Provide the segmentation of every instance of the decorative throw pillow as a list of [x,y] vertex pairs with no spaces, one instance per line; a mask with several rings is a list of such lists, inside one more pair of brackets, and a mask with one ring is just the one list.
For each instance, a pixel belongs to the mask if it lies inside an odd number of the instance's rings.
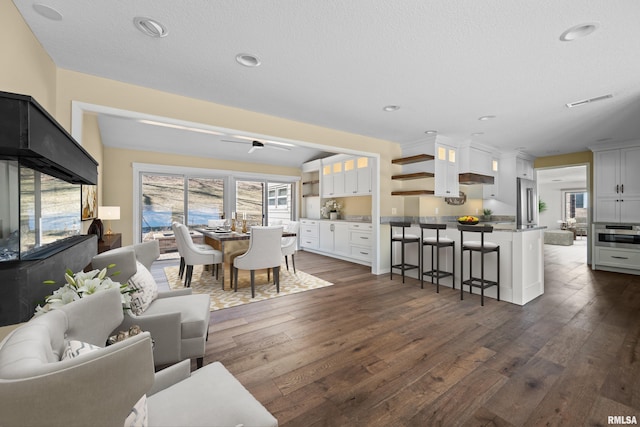
[[131,293],[131,311],[137,315],[144,313],[154,299],[156,299],[158,295],[158,287],[151,273],[144,265],[137,261],[137,272],[130,278],[128,284],[135,291]]
[[[147,410],[146,393],[136,403],[125,420],[124,427],[145,427],[148,425],[147,414]],[[72,359],[82,354],[85,354],[100,348],[100,347],[91,344],[76,340],[70,340],[67,345],[65,352],[64,352],[61,360],[65,360]]]

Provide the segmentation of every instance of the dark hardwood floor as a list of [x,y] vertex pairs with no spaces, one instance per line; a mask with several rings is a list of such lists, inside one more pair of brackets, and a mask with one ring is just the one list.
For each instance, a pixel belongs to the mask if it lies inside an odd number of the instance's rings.
[[459,291],[442,287],[439,295],[432,284],[421,290],[418,280],[408,279],[403,286],[399,276],[373,276],[366,267],[304,252],[295,255],[298,269],[336,283],[331,287],[213,312],[205,362],[221,361],[284,426],[474,426],[607,425],[609,415],[640,416],[640,277],[590,270],[583,259],[563,255],[562,247],[546,246],[545,294],[523,307],[490,299],[481,307],[478,295],[459,300]]

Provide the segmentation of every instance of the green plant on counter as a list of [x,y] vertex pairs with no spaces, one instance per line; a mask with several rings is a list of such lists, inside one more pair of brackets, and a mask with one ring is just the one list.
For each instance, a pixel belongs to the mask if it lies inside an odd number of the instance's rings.
[[539,199],[538,205],[538,209],[540,213],[543,212],[547,210],[547,205],[544,201],[540,200]]
[[483,214],[486,216],[491,216],[493,212],[491,209],[486,208],[484,209],[483,210]]

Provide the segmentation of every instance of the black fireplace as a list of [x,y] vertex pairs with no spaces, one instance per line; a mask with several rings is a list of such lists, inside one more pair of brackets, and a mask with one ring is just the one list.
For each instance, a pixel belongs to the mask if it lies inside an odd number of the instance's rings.
[[62,286],[66,267],[74,271],[82,270],[90,261],[97,251],[96,236],[81,235],[81,184],[95,185],[97,181],[97,163],[31,96],[0,92],[0,326],[25,321],[32,317],[35,307],[58,287],[54,285],[43,285],[44,280],[55,280]]

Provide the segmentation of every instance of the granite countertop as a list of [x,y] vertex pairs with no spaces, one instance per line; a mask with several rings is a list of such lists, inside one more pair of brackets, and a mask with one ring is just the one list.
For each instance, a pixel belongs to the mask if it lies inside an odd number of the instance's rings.
[[[386,217],[381,219],[381,223],[388,223],[393,221],[404,222],[411,222],[413,226],[417,226],[421,223],[435,223],[446,224],[448,228],[456,229],[459,224],[454,218],[448,217]],[[494,221],[480,221],[478,225],[490,225],[494,227],[494,231],[499,232],[521,232],[541,230],[548,228],[545,226],[517,226],[515,221],[511,220],[507,219]]]
[[303,220],[328,221],[335,222],[345,222],[364,223],[371,224],[372,222],[371,217],[363,216],[348,216],[350,217],[335,219],[334,220],[327,218],[299,218]]

